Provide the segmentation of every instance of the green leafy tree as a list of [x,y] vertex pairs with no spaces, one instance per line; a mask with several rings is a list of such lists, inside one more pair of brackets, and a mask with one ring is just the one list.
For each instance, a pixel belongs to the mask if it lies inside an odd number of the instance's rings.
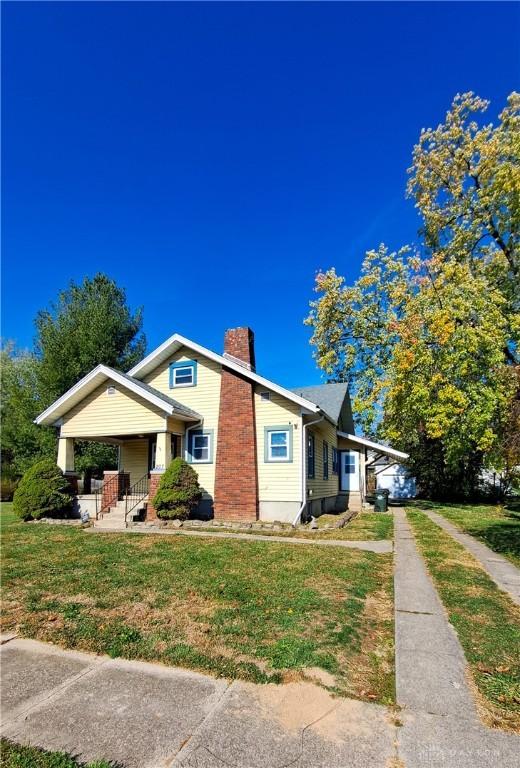
[[0,435],[2,455],[2,474],[15,477],[24,473],[34,462],[46,457],[54,459],[56,447],[55,431],[50,428],[41,428],[36,426],[33,421],[37,414],[43,409],[42,402],[38,394],[38,362],[32,353],[17,350],[12,342],[7,342],[1,352],[1,383],[2,387],[1,408],[2,429]]
[[59,397],[98,364],[102,363],[119,370],[128,370],[144,356],[146,344],[142,330],[142,309],[132,313],[127,305],[125,291],[104,274],[98,273],[92,278],[85,278],[79,286],[72,281],[67,289],[60,292],[57,301],[48,309],[38,312],[35,323],[37,331],[35,349],[40,365],[38,371],[41,390],[49,404]]
[[420,246],[391,254],[385,246],[366,254],[360,278],[350,287],[333,269],[317,275],[315,289],[320,298],[312,302],[307,323],[312,326],[317,363],[332,380],[350,380],[353,386],[355,414],[366,432],[398,443],[411,453],[411,467],[428,495],[467,494],[477,486],[481,467],[486,464],[502,469],[520,462],[510,424],[518,419],[519,382],[517,353],[520,328],[519,301],[520,98],[512,94],[497,126],[479,126],[473,115],[486,109],[488,104],[470,93],[456,97],[444,123],[435,129],[423,131],[415,150],[408,189],[423,220]]
[[22,478],[14,494],[13,501],[13,508],[15,513],[24,520],[39,519],[43,517],[67,515],[71,510],[72,498],[68,482],[55,462],[50,459],[43,459],[32,466]]
[[[16,351],[12,344],[7,344],[2,354],[2,434],[3,468],[5,472],[20,474],[41,457],[54,457],[56,452],[56,438],[55,429],[34,426],[33,419],[98,364],[102,363],[125,371],[143,357],[145,350],[145,338],[142,332],[142,311],[131,312],[127,304],[124,290],[106,275],[98,274],[91,278],[86,278],[78,285],[72,282],[67,289],[59,293],[57,301],[47,309],[39,312],[35,320],[37,332],[34,353]],[[113,446],[84,441],[76,444],[77,469],[85,473],[87,488],[93,472],[117,466],[117,453]]]
[[174,519],[185,520],[195,508],[201,499],[202,495],[196,471],[188,463],[178,456],[170,464],[162,476],[157,492],[152,502],[159,518],[164,519]]

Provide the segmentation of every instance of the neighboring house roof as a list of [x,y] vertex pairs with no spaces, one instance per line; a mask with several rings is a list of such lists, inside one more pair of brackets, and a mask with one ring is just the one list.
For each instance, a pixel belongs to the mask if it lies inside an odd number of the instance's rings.
[[168,415],[174,416],[182,420],[198,421],[202,418],[198,413],[150,386],[128,375],[117,371],[105,365],[98,365],[37,417],[34,423],[39,424],[51,425],[105,381],[112,380],[162,410]]
[[366,438],[338,431],[338,437],[348,439],[349,441],[361,446],[374,450],[388,456],[401,459],[406,459],[410,456],[408,454],[397,450],[386,445],[369,440]]
[[320,409],[316,403],[266,379],[239,362],[234,358],[218,354],[178,334],[174,334],[148,355],[128,372],[131,377],[141,379],[166,360],[181,347],[185,347],[219,364],[239,373],[243,376],[297,404],[306,411],[312,413],[317,413]]
[[328,383],[320,385],[294,388],[290,391],[316,404],[336,424],[338,423],[343,405],[348,392],[348,383]]

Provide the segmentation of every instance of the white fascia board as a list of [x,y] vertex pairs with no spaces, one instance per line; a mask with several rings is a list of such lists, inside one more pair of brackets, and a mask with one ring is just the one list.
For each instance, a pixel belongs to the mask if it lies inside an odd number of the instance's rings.
[[194,342],[178,334],[174,334],[129,371],[128,375],[139,378],[139,374],[145,375],[152,363],[163,354],[168,355],[171,348],[176,345],[184,346],[201,355],[244,376],[245,377],[295,403],[310,413],[316,413],[320,412],[319,406],[272,382],[245,367]]
[[113,380],[125,388],[133,392],[161,409],[170,415],[174,413],[174,407],[141,387],[137,384],[133,383],[116,371],[104,365],[100,364],[90,372],[40,414],[35,418],[34,422],[39,425],[46,422],[53,417],[53,415],[90,384],[94,379],[99,378],[99,382],[96,382],[94,388],[107,379]]
[[403,459],[409,458],[409,454],[397,450],[392,448],[352,434],[340,432],[338,431],[337,435],[341,438],[347,439],[355,443],[380,452],[386,455],[393,456]]

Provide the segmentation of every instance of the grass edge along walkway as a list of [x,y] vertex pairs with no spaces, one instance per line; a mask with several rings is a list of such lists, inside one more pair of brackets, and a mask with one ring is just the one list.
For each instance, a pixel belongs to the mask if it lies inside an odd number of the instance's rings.
[[424,510],[425,514],[436,524],[469,552],[498,587],[508,595],[516,605],[520,606],[520,571],[512,562],[493,550],[476,538],[462,531],[442,516],[430,510]]
[[467,550],[431,521],[424,513],[407,510],[407,516],[412,526],[420,552],[423,557],[463,649],[476,690],[477,705],[481,716],[488,725],[520,733],[520,609],[501,591]]
[[409,507],[427,512],[432,512],[440,516],[457,528],[460,532],[476,539],[495,553],[506,559],[520,569],[520,509],[514,509],[518,505],[511,503],[506,506],[494,504],[482,504],[435,502],[423,500],[418,500],[409,503]]
[[16,744],[10,740],[2,738],[0,744],[0,756],[2,768],[118,768],[113,764],[103,761],[95,761],[87,764],[79,762],[69,755],[63,752],[51,752],[32,746]]

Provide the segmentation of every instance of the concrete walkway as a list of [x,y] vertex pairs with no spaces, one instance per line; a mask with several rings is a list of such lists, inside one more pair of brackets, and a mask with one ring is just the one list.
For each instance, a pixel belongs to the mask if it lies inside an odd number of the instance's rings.
[[86,762],[103,758],[125,768],[283,768],[388,768],[395,753],[395,728],[385,707],[354,700],[334,698],[322,688],[310,683],[294,683],[286,685],[256,685],[236,681],[232,683],[181,669],[65,651],[50,645],[24,639],[12,639],[1,647],[2,677],[2,735],[20,743],[28,743],[50,750],[63,750]]
[[470,535],[462,532],[454,525],[439,514],[429,510],[421,509],[421,511],[471,553],[501,590],[506,592],[516,604],[520,606],[520,570],[512,563]]
[[396,682],[397,702],[404,708],[401,717],[404,725],[398,730],[399,757],[407,768],[513,768],[517,768],[520,751],[520,737],[486,728],[480,721],[468,682],[465,657],[454,629],[451,625],[417,548],[414,537],[403,509],[396,509],[394,513],[395,523],[395,628]]
[[87,533],[100,534],[111,533],[159,535],[190,536],[237,539],[248,541],[278,542],[287,544],[341,547],[366,551],[382,554],[392,553],[393,549],[392,540],[368,540],[358,541],[354,540],[334,539],[303,538],[241,533],[202,531],[161,528],[139,529],[117,529],[88,527],[83,530]]

